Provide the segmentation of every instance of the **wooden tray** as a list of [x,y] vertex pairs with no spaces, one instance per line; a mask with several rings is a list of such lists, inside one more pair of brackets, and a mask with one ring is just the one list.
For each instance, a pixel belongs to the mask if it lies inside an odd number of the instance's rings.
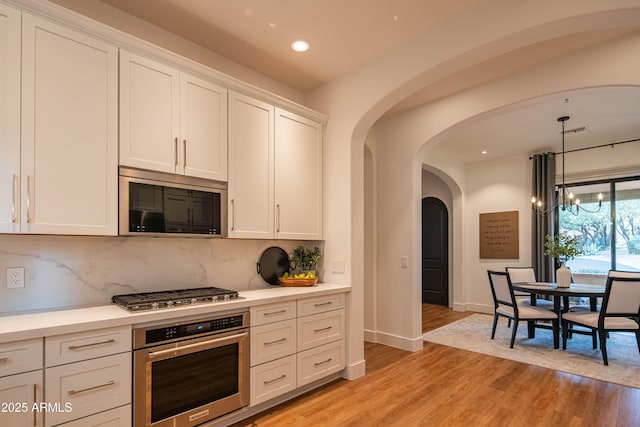
[[278,280],[281,286],[300,287],[305,287],[312,286],[316,284],[318,279],[317,277],[311,278],[285,278],[279,277]]

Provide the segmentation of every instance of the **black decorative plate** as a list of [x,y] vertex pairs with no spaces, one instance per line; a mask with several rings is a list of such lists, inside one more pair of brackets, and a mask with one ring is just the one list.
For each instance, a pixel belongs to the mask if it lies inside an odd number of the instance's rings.
[[278,277],[281,277],[284,273],[289,271],[290,267],[290,262],[288,254],[281,247],[268,247],[262,254],[257,265],[257,271],[266,282],[272,285],[279,285]]

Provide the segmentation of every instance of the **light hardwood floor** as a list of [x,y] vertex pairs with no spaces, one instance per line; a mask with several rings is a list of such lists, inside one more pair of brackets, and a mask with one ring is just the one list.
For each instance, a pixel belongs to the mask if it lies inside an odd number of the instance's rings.
[[[238,426],[323,426],[561,426],[565,427],[588,426],[640,426],[640,390],[568,374],[522,363],[425,342],[422,351],[413,353],[373,343],[365,343],[366,375],[354,381],[339,380],[234,425]],[[444,307],[423,305],[423,330],[428,331],[471,314],[454,312]]]

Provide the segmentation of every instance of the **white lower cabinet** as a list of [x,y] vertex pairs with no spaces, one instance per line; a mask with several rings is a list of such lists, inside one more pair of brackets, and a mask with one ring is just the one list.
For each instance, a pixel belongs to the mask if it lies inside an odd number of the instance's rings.
[[39,427],[43,425],[43,413],[38,405],[43,401],[43,342],[40,338],[0,344],[0,427],[13,427],[34,426]]
[[132,410],[131,404],[103,412],[63,424],[64,427],[130,427],[132,424],[131,418]]
[[254,406],[340,371],[345,367],[345,348],[344,344],[345,330],[344,293],[319,297],[304,298],[294,301],[275,303],[252,307],[250,312],[251,330],[250,406]]
[[34,371],[20,374],[12,375],[0,378],[0,420],[0,424],[4,427],[18,427],[33,426],[38,427],[42,426],[43,416],[43,412],[39,410],[39,403],[42,402],[43,382],[42,369]]
[[76,420],[78,426],[110,426],[131,425],[131,393],[132,383],[131,360],[131,328],[126,326],[54,336],[45,338],[45,401],[53,405],[59,405],[59,410],[45,413],[45,427],[60,425]]
[[251,368],[251,374],[250,378],[251,382],[251,387],[250,400],[252,406],[263,402],[295,389],[297,385],[296,376],[296,354],[271,361]]
[[45,369],[45,395],[48,402],[58,402],[61,406],[61,411],[47,413],[45,419],[45,426],[54,426],[75,419],[83,417],[112,408],[131,403],[131,356],[129,352]]
[[328,375],[342,370],[345,366],[344,353],[345,355],[344,341],[340,340],[335,342],[311,349],[297,354],[297,373],[298,387],[305,385],[322,378]]

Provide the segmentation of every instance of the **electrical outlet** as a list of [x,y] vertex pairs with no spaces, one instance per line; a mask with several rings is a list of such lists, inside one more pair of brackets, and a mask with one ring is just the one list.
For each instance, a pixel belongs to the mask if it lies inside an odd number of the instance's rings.
[[25,288],[25,279],[24,281],[25,273],[25,269],[22,267],[14,267],[12,268],[7,268],[6,273],[7,278],[6,281],[6,288]]

